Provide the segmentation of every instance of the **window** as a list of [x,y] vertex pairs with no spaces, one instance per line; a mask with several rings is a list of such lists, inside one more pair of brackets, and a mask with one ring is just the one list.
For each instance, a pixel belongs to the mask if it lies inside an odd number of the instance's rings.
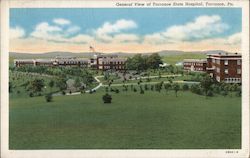
[[241,65],[241,60],[237,60],[237,65]]
[[228,65],[228,60],[225,60],[224,63],[224,65]]
[[225,71],[225,74],[228,74],[228,69],[225,69],[224,73]]
[[218,73],[220,73],[220,68],[217,68],[216,71]]
[[237,74],[241,74],[241,69],[237,69]]

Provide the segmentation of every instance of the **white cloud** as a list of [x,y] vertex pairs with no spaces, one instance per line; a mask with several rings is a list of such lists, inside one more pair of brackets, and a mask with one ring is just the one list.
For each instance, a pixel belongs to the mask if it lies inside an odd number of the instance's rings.
[[228,41],[227,39],[228,44],[241,44],[241,33],[236,33],[228,37]]
[[114,34],[119,33],[126,30],[137,28],[137,24],[132,20],[120,19],[113,23],[113,24],[109,22],[105,22],[102,26],[94,31],[97,39],[99,39],[103,41],[111,41],[113,39],[112,36]]
[[118,34],[114,36],[113,41],[119,43],[126,43],[137,42],[141,39],[136,35],[134,34]]
[[73,34],[80,31],[80,27],[78,26],[73,26],[69,27],[66,31],[67,33],[72,34]]
[[10,40],[11,39],[15,39],[20,38],[25,36],[25,32],[24,29],[18,26],[14,27],[16,28],[10,28],[9,33]]
[[67,25],[71,24],[71,21],[70,21],[66,19],[60,18],[55,18],[57,19],[53,19],[53,21],[55,24],[62,25]]
[[82,34],[80,34],[78,35],[68,39],[68,42],[77,43],[87,43],[94,40],[93,39],[91,36],[90,36]]
[[168,28],[164,31],[158,33],[150,34],[145,36],[145,41],[157,43],[158,42],[162,43],[163,42],[170,42],[168,43],[186,41],[198,40],[208,38],[213,38],[213,37],[218,35],[228,29],[229,27],[227,24],[223,23],[220,16],[216,15],[209,16],[205,15],[197,17],[194,21],[192,21],[187,23],[183,25],[175,25]]
[[38,24],[35,29],[30,35],[33,38],[41,39],[49,41],[57,42],[78,43],[85,43],[92,39],[92,37],[85,35],[80,34],[73,36],[72,35],[80,31],[80,27],[76,26],[72,26],[70,25],[69,27],[65,28],[59,26],[51,25],[46,22],[41,22],[43,23]]

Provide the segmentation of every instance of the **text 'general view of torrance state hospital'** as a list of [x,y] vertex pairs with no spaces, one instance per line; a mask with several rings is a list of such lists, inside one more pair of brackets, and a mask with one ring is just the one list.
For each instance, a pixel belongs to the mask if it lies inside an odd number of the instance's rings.
[[[205,72],[215,79],[219,82],[232,83],[241,83],[242,59],[241,54],[235,53],[218,53],[216,54],[208,54],[206,59],[184,59],[181,65],[184,71],[193,72]],[[127,59],[124,57],[120,57],[114,54],[108,54],[98,53],[94,52],[92,57],[88,59],[84,58],[70,57],[57,57],[53,59],[15,59],[13,64],[17,67],[26,65],[39,66],[70,66],[87,67],[99,70],[126,70],[125,64]],[[169,64],[164,64],[167,66]],[[92,47],[89,48],[93,49]]]

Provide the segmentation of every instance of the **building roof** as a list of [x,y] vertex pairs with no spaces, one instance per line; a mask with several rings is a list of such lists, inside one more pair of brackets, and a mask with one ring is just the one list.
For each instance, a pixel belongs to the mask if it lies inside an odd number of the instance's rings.
[[208,61],[205,59],[185,59],[182,61],[187,62],[195,62],[198,63],[196,62],[201,63],[206,63]]
[[217,53],[215,54],[210,54],[206,55],[209,57],[213,56],[220,57],[241,57],[242,56],[241,53]]

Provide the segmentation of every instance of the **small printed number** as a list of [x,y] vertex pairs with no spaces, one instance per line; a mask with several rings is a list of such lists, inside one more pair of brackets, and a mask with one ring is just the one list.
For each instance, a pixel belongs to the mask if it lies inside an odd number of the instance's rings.
[[227,154],[234,154],[238,153],[238,151],[226,151]]

